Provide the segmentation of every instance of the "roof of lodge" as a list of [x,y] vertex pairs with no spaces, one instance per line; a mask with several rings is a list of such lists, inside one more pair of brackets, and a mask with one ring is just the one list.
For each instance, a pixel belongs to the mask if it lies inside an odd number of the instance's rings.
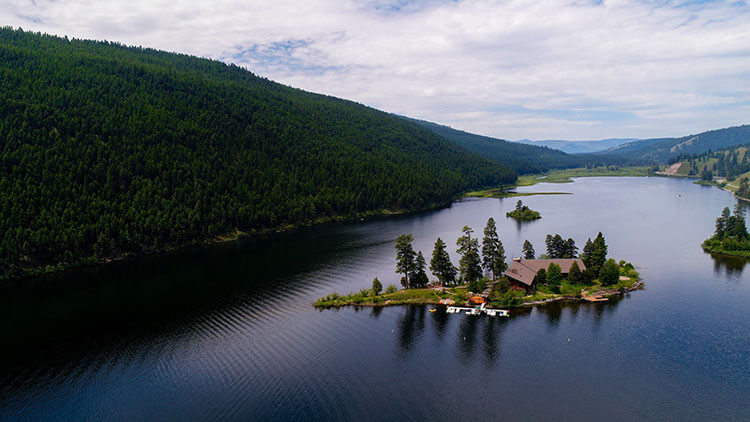
[[563,274],[568,274],[574,262],[577,262],[581,271],[584,271],[586,268],[581,259],[520,259],[518,258],[513,260],[505,274],[507,277],[512,278],[526,285],[531,286],[538,271],[543,268],[546,270],[553,263],[559,265]]

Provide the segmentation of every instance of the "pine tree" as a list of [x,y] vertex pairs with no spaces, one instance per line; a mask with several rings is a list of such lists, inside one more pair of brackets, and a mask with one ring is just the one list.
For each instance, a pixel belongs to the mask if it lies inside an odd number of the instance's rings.
[[424,257],[421,251],[419,251],[416,257],[415,262],[415,268],[410,281],[411,288],[422,288],[426,286],[429,282],[426,272],[426,262]]
[[491,272],[493,280],[501,273],[507,269],[506,259],[503,245],[498,236],[496,225],[494,219],[490,217],[484,230],[484,234],[482,250],[482,265],[484,269]]
[[523,254],[524,259],[535,259],[535,253],[532,243],[527,240],[525,240],[522,248]]
[[607,246],[604,237],[600,231],[597,236],[592,243],[591,251],[589,257],[590,264],[595,273],[599,272],[602,267],[606,261],[607,253]]
[[583,274],[579,267],[577,262],[574,262],[571,267],[568,276],[569,281],[573,284],[579,284],[583,282]]
[[375,296],[379,295],[383,288],[382,284],[376,276],[373,281],[372,286],[372,290]]
[[583,249],[583,251],[580,257],[586,267],[592,266],[591,265],[590,257],[591,255],[591,251],[593,247],[592,242],[590,238],[588,238],[586,243]]
[[572,238],[568,238],[566,242],[565,241],[566,250],[564,258],[577,258],[578,253],[578,249],[573,239]]
[[402,284],[404,288],[409,288],[409,276],[414,273],[415,265],[415,260],[416,254],[412,246],[413,236],[409,234],[402,234],[397,238],[395,247],[396,251],[396,272],[403,274]]
[[446,245],[441,238],[438,238],[435,243],[430,264],[430,270],[440,281],[444,285],[450,285],[455,284],[457,273],[455,266],[451,263],[449,255],[446,249]]
[[725,207],[722,212],[721,216],[716,219],[715,230],[715,235],[718,239],[722,239],[726,236],[728,227],[727,227],[730,221],[731,215],[729,208]]
[[464,226],[462,230],[463,234],[457,241],[458,250],[457,251],[461,256],[459,263],[459,267],[462,280],[465,282],[469,282],[481,277],[481,260],[479,250],[478,240],[470,238],[473,231],[469,226]]
[[738,202],[734,208],[734,212],[731,230],[731,234],[741,240],[746,239],[748,235],[744,213],[744,208],[743,210],[742,205]]

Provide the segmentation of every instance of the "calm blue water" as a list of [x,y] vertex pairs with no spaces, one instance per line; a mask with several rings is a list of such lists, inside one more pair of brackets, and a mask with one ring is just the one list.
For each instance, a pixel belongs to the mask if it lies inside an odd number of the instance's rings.
[[[537,222],[518,224],[504,216],[518,198],[465,200],[436,211],[357,224],[335,225],[209,248],[199,248],[37,279],[24,288],[5,289],[0,297],[2,346],[0,353],[0,420],[145,420],[474,419],[481,417],[492,419],[750,420],[750,271],[743,261],[715,259],[701,250],[699,243],[711,234],[714,220],[723,207],[735,205],[730,193],[695,185],[686,180],[659,178],[584,178],[568,184],[542,184],[519,190],[569,192],[573,195],[533,196],[521,199],[544,216]],[[648,287],[606,304],[568,304],[513,311],[509,320],[428,312],[424,306],[316,311],[310,303],[333,290],[343,293],[370,286],[373,277],[395,285],[393,244],[400,233],[413,233],[416,247],[429,256],[436,236],[445,239],[455,263],[455,241],[462,226],[470,225],[479,233],[490,215],[495,217],[508,255],[519,255],[524,239],[529,239],[540,253],[547,233],[573,237],[580,247],[600,230],[605,233],[611,256],[636,263]]]

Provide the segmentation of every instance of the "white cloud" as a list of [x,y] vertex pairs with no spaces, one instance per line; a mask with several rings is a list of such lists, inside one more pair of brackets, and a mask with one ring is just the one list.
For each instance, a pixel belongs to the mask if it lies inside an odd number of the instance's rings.
[[135,0],[116,2],[74,0],[11,1],[0,5],[2,23],[61,35],[110,40],[215,58],[240,64],[261,75],[301,88],[355,100],[378,108],[501,138],[561,138],[636,137],[678,135],[750,122],[750,7],[743,3],[678,1],[644,2],[617,0],[603,2],[540,0],[434,2],[397,0],[215,1],[211,2]]

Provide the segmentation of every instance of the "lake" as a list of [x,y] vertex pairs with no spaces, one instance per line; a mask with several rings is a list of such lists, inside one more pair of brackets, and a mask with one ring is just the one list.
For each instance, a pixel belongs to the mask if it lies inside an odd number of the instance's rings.
[[[750,271],[743,260],[719,259],[703,252],[699,244],[712,233],[714,221],[724,207],[736,204],[730,193],[678,179],[656,178],[581,178],[569,184],[542,184],[518,189],[524,192],[569,192],[573,195],[543,195],[520,198],[544,218],[520,224],[504,216],[519,198],[459,200],[448,207],[414,215],[324,226],[216,246],[195,248],[28,280],[23,287],[4,288],[0,297],[2,345],[0,353],[0,420],[146,420],[473,419],[750,420]],[[576,303],[512,310],[510,319],[429,313],[426,306],[350,309],[317,311],[310,304],[329,292],[346,293],[370,286],[373,278],[396,284],[394,243],[398,234],[411,233],[428,260],[436,237],[445,239],[454,264],[458,261],[455,242],[465,224],[480,235],[489,216],[495,217],[507,256],[518,256],[525,238],[541,253],[547,233],[574,238],[579,247],[602,230],[611,256],[636,264],[647,287],[607,303]]]

